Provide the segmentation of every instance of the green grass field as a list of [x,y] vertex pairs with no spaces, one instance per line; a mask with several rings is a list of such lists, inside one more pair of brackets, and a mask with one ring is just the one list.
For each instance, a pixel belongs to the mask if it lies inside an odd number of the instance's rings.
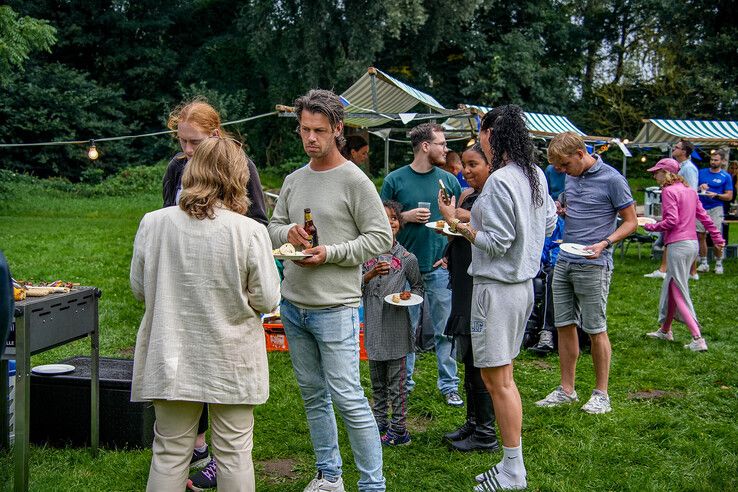
[[[736,490],[738,466],[738,324],[736,314],[738,262],[727,259],[725,275],[704,274],[692,287],[692,295],[710,351],[696,355],[681,348],[690,338],[684,325],[675,325],[678,344],[645,339],[644,333],[655,329],[660,281],[641,277],[656,267],[647,250],[640,261],[633,246],[622,261],[618,252],[609,301],[609,327],[613,350],[610,393],[615,411],[602,417],[582,413],[577,406],[561,409],[539,409],[532,404],[558,385],[558,357],[540,358],[522,354],[514,365],[524,409],[523,440],[530,490],[563,491],[622,490]],[[160,206],[159,194],[151,193],[109,198],[87,198],[17,182],[0,209],[0,242],[16,278],[42,280],[61,279],[99,287],[104,293],[100,301],[101,355],[111,357],[130,357],[143,307],[129,293],[128,274],[133,238],[142,214]],[[441,436],[462,422],[466,411],[446,406],[435,388],[436,372],[434,354],[422,354],[418,360],[417,387],[409,400],[408,415],[413,441],[410,446],[384,450],[384,467],[389,491],[470,491],[475,476],[500,460],[500,454],[453,454],[441,443]],[[304,412],[287,354],[270,353],[271,398],[257,409],[254,454],[258,491],[301,491],[315,471]],[[150,459],[150,450],[105,450],[94,460],[85,449],[32,447],[30,465],[31,490],[123,491],[145,489]],[[84,340],[32,357],[34,366],[89,352],[89,342]],[[580,360],[577,388],[584,401],[594,385],[591,358],[585,353]],[[358,477],[344,430],[340,434],[347,490],[355,490]],[[0,451],[0,489],[11,490],[14,459],[9,451]],[[368,367],[362,362],[362,381],[369,387]]]

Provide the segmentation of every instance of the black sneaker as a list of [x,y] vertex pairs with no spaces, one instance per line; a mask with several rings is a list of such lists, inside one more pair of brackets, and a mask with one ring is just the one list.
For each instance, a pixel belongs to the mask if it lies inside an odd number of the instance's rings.
[[216,462],[214,457],[203,469],[190,476],[187,482],[187,489],[197,492],[200,492],[207,489],[211,489],[217,487],[216,474]]
[[206,465],[210,461],[209,450],[207,446],[203,452],[198,452],[197,449],[194,449],[190,464],[190,468],[200,469]]

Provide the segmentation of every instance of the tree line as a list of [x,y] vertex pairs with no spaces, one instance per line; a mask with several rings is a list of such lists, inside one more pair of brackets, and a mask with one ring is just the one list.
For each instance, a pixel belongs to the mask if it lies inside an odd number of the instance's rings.
[[[9,0],[0,9],[0,143],[72,140],[150,132],[163,129],[169,111],[181,100],[202,94],[220,110],[225,120],[265,113],[316,86],[342,92],[372,65],[432,95],[448,108],[462,102],[491,106],[512,102],[532,111],[567,115],[588,134],[634,137],[644,118],[738,119],[738,11],[730,0],[519,0],[456,0],[452,2],[425,0],[174,0],[163,2],[157,0]],[[111,173],[127,166],[154,163],[170,157],[177,147],[173,138],[157,137],[101,144],[101,159],[93,164],[80,146],[4,148],[1,167],[45,177],[55,175],[77,180]],[[236,126],[259,167],[274,167],[302,155],[292,124],[276,117]]]

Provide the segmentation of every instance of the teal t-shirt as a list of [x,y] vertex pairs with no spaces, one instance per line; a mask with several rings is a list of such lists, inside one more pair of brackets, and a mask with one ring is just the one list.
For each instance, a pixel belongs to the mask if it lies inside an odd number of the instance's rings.
[[[383,201],[392,200],[399,202],[405,212],[418,207],[418,202],[429,202],[431,213],[430,222],[442,219],[438,206],[437,200],[439,188],[438,179],[442,180],[448,191],[456,197],[457,203],[461,192],[461,188],[455,176],[437,167],[426,173],[419,173],[412,169],[408,164],[388,174],[384,180],[380,194]],[[433,264],[442,257],[447,241],[446,237],[435,232],[423,224],[413,223],[406,223],[400,231],[397,238],[400,243],[417,257],[421,273],[427,273],[433,270]]]

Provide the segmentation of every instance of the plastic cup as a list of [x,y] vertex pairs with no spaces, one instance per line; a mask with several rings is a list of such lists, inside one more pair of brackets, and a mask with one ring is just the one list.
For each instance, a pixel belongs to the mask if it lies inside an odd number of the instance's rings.
[[418,208],[422,208],[429,209],[430,211],[430,206],[431,206],[430,202],[418,202]]

